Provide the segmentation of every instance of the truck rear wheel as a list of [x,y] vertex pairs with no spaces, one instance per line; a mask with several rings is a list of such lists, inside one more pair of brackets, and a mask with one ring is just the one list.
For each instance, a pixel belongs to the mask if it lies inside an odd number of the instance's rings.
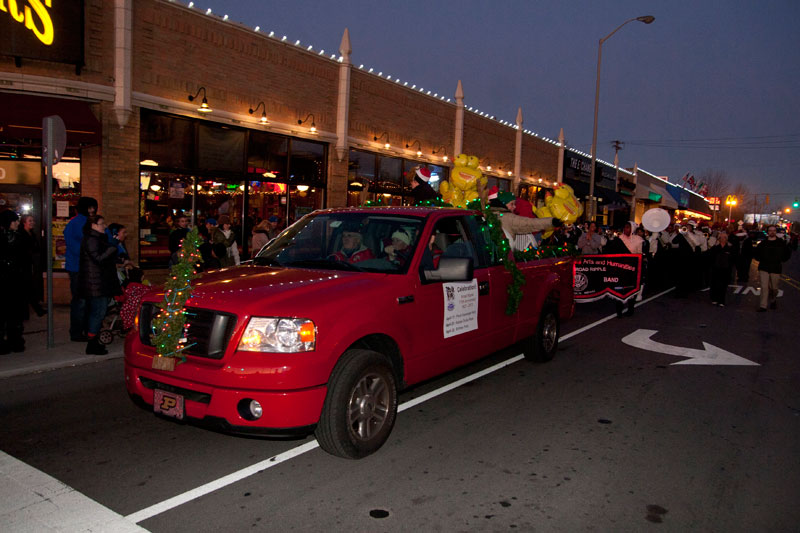
[[322,449],[335,456],[353,459],[362,458],[378,450],[388,438],[392,430],[397,415],[397,391],[396,380],[389,361],[381,354],[370,350],[354,349],[345,352],[331,374],[325,401],[315,435]]
[[542,310],[535,335],[525,340],[523,352],[526,359],[536,362],[548,362],[554,358],[558,346],[560,327],[557,308],[553,305],[545,305]]

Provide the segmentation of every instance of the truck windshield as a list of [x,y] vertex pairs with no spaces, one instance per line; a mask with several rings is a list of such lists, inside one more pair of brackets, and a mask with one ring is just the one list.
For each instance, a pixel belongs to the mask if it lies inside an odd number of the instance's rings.
[[411,261],[425,220],[417,217],[380,214],[341,212],[327,213],[323,212],[307,215],[288,228],[261,250],[254,259],[255,264],[275,266],[389,273],[405,273]]

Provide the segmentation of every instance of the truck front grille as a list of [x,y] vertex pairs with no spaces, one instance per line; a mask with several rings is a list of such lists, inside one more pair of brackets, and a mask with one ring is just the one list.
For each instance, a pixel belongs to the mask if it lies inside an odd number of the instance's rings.
[[[186,309],[186,321],[189,327],[185,330],[187,339],[185,353],[192,356],[213,359],[221,359],[236,326],[236,315],[191,307]],[[152,322],[159,310],[154,303],[143,303],[140,310],[139,323],[139,336],[142,343],[148,346],[152,346],[151,337],[153,333]]]

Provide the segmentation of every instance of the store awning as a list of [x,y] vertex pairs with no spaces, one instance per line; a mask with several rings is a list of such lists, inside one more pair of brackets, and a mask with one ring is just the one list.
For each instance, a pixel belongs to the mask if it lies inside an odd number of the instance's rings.
[[657,203],[662,202],[663,194],[659,192],[651,186],[641,185],[643,184],[637,184],[635,195],[636,200],[642,200]]
[[710,217],[713,216],[709,206],[707,201],[703,198],[699,196],[692,194],[689,199],[689,209],[703,214]]
[[669,209],[678,209],[678,204],[672,196],[667,191],[665,187],[655,184],[651,184],[651,189],[661,196],[660,201],[660,206]]
[[[622,195],[613,190],[602,187],[595,187],[594,196],[599,199],[597,205],[601,208],[606,207],[610,210],[625,209],[631,207]],[[570,185],[573,189],[576,198],[580,201],[585,200],[588,196],[589,185],[583,182],[574,180],[565,180],[565,184]]]
[[85,101],[3,92],[0,97],[3,103],[0,107],[0,138],[7,144],[14,144],[24,140],[40,140],[42,136],[42,121],[45,116],[59,115],[65,123],[67,136],[67,147],[74,148],[82,146],[101,144],[102,138],[101,125],[90,108],[90,104]]

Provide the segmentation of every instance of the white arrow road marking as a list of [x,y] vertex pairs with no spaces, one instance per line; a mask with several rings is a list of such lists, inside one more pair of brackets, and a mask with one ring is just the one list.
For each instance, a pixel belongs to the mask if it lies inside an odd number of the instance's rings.
[[651,335],[657,334],[657,330],[639,329],[621,339],[623,343],[640,349],[689,358],[682,361],[672,363],[672,365],[726,365],[759,366],[759,364],[734,354],[716,346],[703,342],[704,349],[695,349],[669,345],[650,340]]
[[[729,287],[733,287],[734,294],[741,294],[743,295],[752,294],[756,296],[760,296],[761,292],[760,287],[748,286],[733,285],[729,285]],[[777,293],[777,297],[783,297],[784,293],[783,289],[778,289]],[[702,290],[702,292],[708,291],[710,289],[708,288]]]

